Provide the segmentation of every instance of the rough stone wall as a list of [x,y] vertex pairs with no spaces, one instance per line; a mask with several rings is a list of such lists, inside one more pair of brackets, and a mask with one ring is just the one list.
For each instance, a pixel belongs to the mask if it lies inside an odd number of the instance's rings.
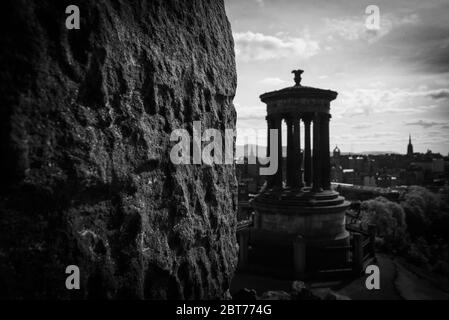
[[[193,120],[202,120],[202,126],[219,129],[234,128],[236,116],[232,101],[237,86],[232,35],[222,0],[155,0],[41,1],[7,0],[2,3],[0,37],[1,142],[0,249],[0,297],[21,298],[133,298],[157,299],[174,298],[222,298],[228,288],[236,266],[237,248],[235,239],[236,213],[236,183],[233,165],[199,165],[175,166],[170,161],[170,132],[177,128],[191,129]],[[65,7],[71,4],[79,5],[81,13],[81,30],[65,29]],[[65,267],[71,264],[79,265],[81,273],[81,290],[65,289]]]

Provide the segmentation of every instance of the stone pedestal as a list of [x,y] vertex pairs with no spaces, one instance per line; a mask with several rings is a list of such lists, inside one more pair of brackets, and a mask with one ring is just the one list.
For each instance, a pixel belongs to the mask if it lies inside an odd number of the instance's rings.
[[[280,191],[270,190],[257,196],[252,203],[256,211],[257,226],[251,232],[251,239],[254,249],[264,251],[269,259],[269,254],[278,251],[293,252],[278,262],[280,266],[287,269],[292,268],[295,274],[305,275],[323,269],[337,268],[347,263],[347,255],[344,251],[338,252],[329,249],[349,245],[349,234],[345,228],[345,211],[349,207],[349,203],[337,193],[329,190],[317,193],[311,191],[293,190],[286,190]],[[300,257],[305,258],[302,263]]]
[[294,240],[293,247],[294,271],[294,275],[295,279],[304,279],[306,276],[306,245],[304,239],[301,235],[298,235]]

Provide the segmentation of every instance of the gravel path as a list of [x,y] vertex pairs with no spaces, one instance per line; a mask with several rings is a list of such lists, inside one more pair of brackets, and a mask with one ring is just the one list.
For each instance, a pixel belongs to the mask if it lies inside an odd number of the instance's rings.
[[[413,272],[402,263],[386,255],[381,254],[377,254],[377,264],[380,270],[380,290],[368,290],[365,285],[366,276],[345,283],[339,282],[319,283],[321,282],[308,283],[312,289],[317,289],[330,288],[337,293],[348,297],[354,300],[440,300],[449,300],[449,293],[442,290],[429,280],[430,275],[423,276],[421,269],[421,275],[417,272]],[[269,290],[278,290],[289,291],[293,280],[281,280],[261,276],[246,274],[237,274],[233,280],[232,293],[236,292],[243,288],[251,288],[256,290],[260,294]]]
[[408,300],[449,300],[449,293],[443,291],[433,285],[432,283],[425,279],[418,276],[398,263],[395,263],[398,272],[398,276],[394,284],[401,293],[401,296]]
[[338,291],[338,293],[349,297],[354,300],[402,300],[403,298],[395,285],[395,282],[398,276],[396,265],[393,260],[383,255],[377,255],[378,264],[380,271],[380,290],[368,290],[365,285],[366,276],[356,279]]
[[366,276],[355,280],[338,291],[338,293],[345,295],[355,300],[400,300],[404,299],[409,300],[449,300],[449,293],[445,292],[438,288],[425,278],[420,277],[406,268],[402,265],[386,255],[378,254],[378,264],[380,271],[380,290],[370,290],[366,289],[365,282]]

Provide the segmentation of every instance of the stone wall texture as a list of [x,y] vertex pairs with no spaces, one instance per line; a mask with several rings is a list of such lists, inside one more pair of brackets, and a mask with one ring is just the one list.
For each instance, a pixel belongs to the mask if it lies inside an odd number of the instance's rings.
[[[232,102],[237,87],[232,35],[222,0],[155,0],[41,1],[7,0],[2,2],[0,36],[1,50],[0,91],[1,168],[0,223],[0,297],[19,298],[112,298],[162,299],[221,298],[225,296],[237,262],[236,227],[236,182],[233,165],[173,165],[170,160],[170,133],[177,128],[191,129],[193,120],[202,120],[202,126],[222,130],[235,127],[236,114]],[[79,266],[81,273],[81,290],[65,289],[65,267],[72,264]],[[79,5],[81,13],[81,30],[67,30],[65,7],[71,4]]]

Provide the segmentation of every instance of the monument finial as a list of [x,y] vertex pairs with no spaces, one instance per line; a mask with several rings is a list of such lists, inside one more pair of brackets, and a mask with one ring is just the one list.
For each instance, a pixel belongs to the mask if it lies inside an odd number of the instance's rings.
[[302,81],[301,75],[304,71],[299,69],[297,70],[293,70],[292,72],[294,75],[295,86],[301,86],[301,79]]

